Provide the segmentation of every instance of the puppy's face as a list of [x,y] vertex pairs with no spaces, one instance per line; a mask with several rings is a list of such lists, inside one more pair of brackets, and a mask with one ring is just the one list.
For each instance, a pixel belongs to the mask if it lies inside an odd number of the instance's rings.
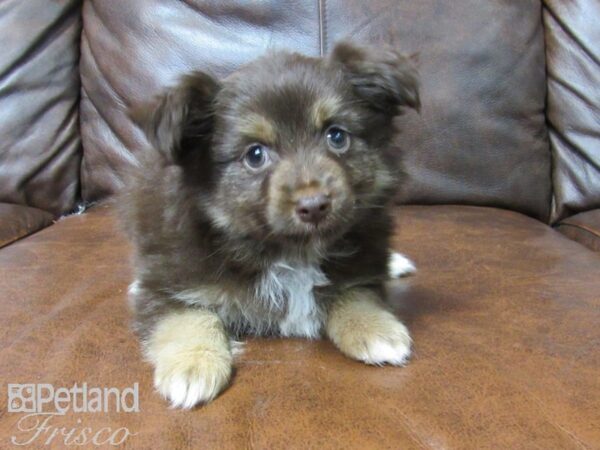
[[195,73],[184,78],[179,86],[164,96],[150,119],[148,133],[154,145],[183,167],[186,183],[196,189],[197,203],[218,228],[232,236],[278,241],[308,242],[337,236],[372,207],[381,207],[391,195],[395,184],[394,171],[387,149],[393,133],[391,120],[404,107],[418,107],[419,103],[415,71],[406,59],[391,51],[369,51],[340,43],[328,59],[309,58],[295,54],[277,53],[262,58],[244,67],[220,83],[203,73]]

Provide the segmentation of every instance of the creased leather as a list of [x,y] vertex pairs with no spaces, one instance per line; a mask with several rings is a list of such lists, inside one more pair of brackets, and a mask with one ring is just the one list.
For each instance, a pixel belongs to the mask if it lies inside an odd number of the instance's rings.
[[31,206],[59,215],[73,209],[79,199],[79,172],[82,153],[79,132],[79,74],[78,70],[80,33],[81,29],[80,0],[5,0],[0,3],[0,41],[2,45],[0,62],[0,201]]
[[552,216],[553,223],[578,212],[600,207],[600,45],[600,3],[596,0],[574,0],[570,1],[546,0],[544,12],[548,79],[548,119],[553,157],[554,202]]
[[319,54],[318,11],[316,2],[301,2],[273,0],[249,3],[238,1],[219,2],[160,0],[97,0],[85,2],[83,10],[84,26],[82,38],[82,100],[81,107],[84,154],[82,169],[83,198],[92,201],[119,191],[122,186],[123,174],[130,165],[135,163],[135,153],[148,150],[148,145],[142,133],[129,117],[128,110],[148,101],[178,80],[181,75],[192,70],[205,70],[219,77],[227,75],[240,65],[253,59],[271,49],[284,48],[314,55]]

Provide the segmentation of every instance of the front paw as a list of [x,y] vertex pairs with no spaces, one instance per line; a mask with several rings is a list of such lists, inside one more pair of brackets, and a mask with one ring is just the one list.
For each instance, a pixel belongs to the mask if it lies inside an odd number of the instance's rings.
[[159,393],[169,401],[172,407],[189,409],[201,403],[207,403],[216,397],[228,384],[232,373],[231,355],[217,355],[208,349],[198,348],[194,350],[175,354],[164,360],[159,360],[154,372],[154,384]]
[[401,366],[406,364],[411,354],[411,340],[407,328],[401,323],[397,321],[387,325],[385,330],[376,330],[352,337],[354,341],[350,346],[350,351],[355,358],[368,364],[377,365],[389,364],[394,365]]
[[160,323],[152,337],[147,348],[147,357],[155,365],[154,384],[159,393],[169,401],[172,407],[189,409],[199,404],[211,401],[228,385],[232,372],[233,357],[228,340],[218,319],[194,315],[194,313],[185,313],[171,316]]
[[381,307],[378,303],[370,301],[350,301],[340,305],[331,312],[328,321],[328,334],[333,342],[343,353],[352,358],[373,365],[380,365],[389,364],[398,366],[405,365],[410,357],[412,341],[407,328],[391,313]]

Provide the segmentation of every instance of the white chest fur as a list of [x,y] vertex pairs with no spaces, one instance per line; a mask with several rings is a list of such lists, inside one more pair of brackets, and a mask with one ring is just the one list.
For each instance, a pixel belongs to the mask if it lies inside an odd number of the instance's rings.
[[278,323],[281,335],[314,338],[318,337],[322,322],[322,312],[315,299],[314,292],[315,287],[329,284],[328,279],[317,264],[313,264],[283,261],[279,261],[273,264],[263,275],[256,288],[256,296],[272,309],[286,312]]

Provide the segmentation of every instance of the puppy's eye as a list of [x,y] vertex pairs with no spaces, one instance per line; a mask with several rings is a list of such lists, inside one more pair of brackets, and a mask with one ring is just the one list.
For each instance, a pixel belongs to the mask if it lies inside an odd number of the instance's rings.
[[350,145],[350,136],[348,132],[336,126],[332,126],[327,129],[326,134],[327,143],[331,150],[338,154],[343,153],[347,151]]
[[247,150],[244,156],[244,162],[249,169],[256,171],[265,168],[270,162],[269,153],[267,147],[260,144],[252,144]]

